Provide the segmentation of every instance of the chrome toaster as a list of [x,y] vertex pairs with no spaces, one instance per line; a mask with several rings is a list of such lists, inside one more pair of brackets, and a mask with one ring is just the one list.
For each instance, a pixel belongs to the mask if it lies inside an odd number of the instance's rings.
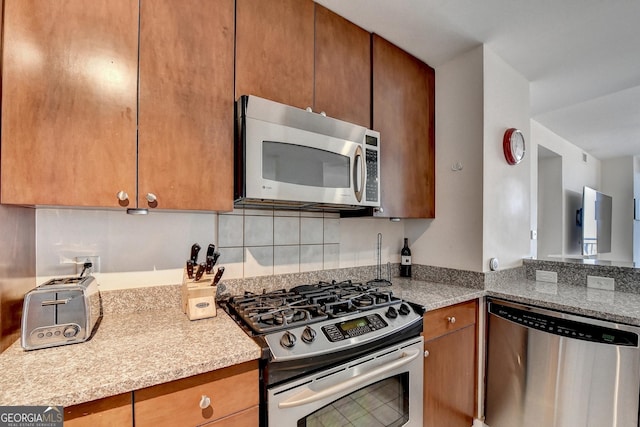
[[31,350],[81,342],[88,340],[102,315],[100,295],[96,279],[92,276],[84,277],[70,277],[50,280],[25,294],[21,326],[21,345],[26,350]]

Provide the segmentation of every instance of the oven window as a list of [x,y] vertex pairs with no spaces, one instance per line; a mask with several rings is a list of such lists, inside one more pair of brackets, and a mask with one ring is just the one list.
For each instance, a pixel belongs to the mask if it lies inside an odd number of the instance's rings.
[[325,188],[350,188],[350,166],[349,157],[332,152],[304,146],[268,141],[263,141],[262,148],[262,172],[263,178],[279,182]]
[[367,386],[359,390],[341,398],[298,421],[298,427],[342,426],[381,426],[394,427],[401,426],[407,423],[409,419],[409,373],[404,373]]

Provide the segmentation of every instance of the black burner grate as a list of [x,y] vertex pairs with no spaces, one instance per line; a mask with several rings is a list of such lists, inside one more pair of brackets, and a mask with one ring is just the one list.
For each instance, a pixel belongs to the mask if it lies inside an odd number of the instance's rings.
[[401,300],[386,289],[383,291],[367,284],[357,283],[348,280],[339,282],[322,282],[297,286],[289,290],[281,290],[260,294],[246,292],[242,295],[229,298],[227,303],[234,312],[255,332],[259,334],[276,331],[298,326],[302,326],[324,320],[392,304]]

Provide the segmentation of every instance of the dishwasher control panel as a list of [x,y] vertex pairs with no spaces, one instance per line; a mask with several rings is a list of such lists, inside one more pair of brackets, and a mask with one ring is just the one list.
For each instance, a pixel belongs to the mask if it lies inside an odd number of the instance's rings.
[[488,303],[489,307],[489,313],[525,327],[564,337],[587,341],[620,346],[638,347],[638,334],[632,332],[573,320],[560,317],[551,316],[496,303],[492,301]]

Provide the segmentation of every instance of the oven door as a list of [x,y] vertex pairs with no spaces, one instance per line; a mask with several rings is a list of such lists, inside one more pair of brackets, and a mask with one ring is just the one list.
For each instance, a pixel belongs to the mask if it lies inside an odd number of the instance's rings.
[[269,389],[267,399],[269,427],[340,425],[385,426],[422,426],[423,376],[423,337],[417,337],[335,367]]

